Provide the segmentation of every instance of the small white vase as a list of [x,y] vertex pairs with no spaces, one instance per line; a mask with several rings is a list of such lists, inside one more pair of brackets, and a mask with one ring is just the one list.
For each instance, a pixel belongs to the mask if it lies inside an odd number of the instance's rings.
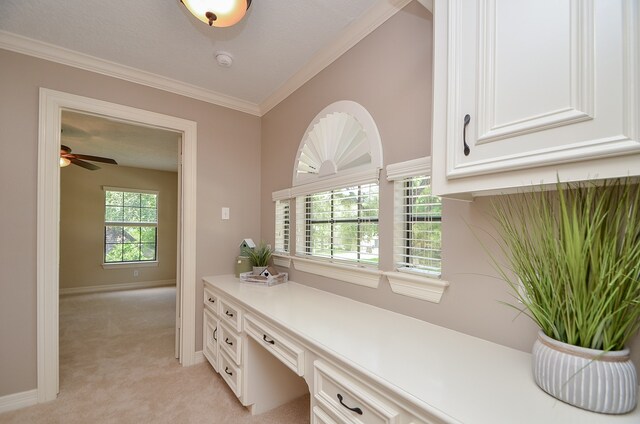
[[638,386],[636,370],[629,357],[629,349],[607,352],[575,346],[552,339],[540,331],[533,347],[533,356],[532,360],[534,380],[546,392],[560,400],[583,409],[601,413],[614,414],[622,414],[631,411],[636,407]]

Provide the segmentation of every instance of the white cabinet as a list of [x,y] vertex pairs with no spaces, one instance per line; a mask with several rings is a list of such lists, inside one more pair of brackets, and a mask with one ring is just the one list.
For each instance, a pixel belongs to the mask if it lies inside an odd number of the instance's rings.
[[464,197],[473,194],[487,194],[524,186],[555,182],[558,178],[567,181],[640,175],[640,83],[639,2],[634,0],[436,0],[434,7],[434,71],[433,184],[434,192],[443,196]]
[[[204,277],[205,289],[217,297],[219,311],[218,340],[225,334],[237,334],[241,343],[241,361],[234,359],[236,343],[223,347],[221,343],[218,354],[220,375],[254,416],[310,393],[310,421],[314,424],[429,424],[452,423],[593,423],[611,423],[611,416],[592,413],[558,402],[536,386],[531,377],[531,358],[528,354],[425,322],[292,282],[269,287],[242,283],[232,275]],[[640,422],[640,408],[632,413],[614,418],[618,424]],[[238,333],[235,329],[239,319],[243,325]]]
[[335,416],[340,423],[349,423],[358,424],[362,423],[373,424],[400,424],[401,414],[389,401],[359,385],[343,373],[321,361],[315,361],[314,366],[314,397],[324,411],[330,411],[331,415]]
[[218,370],[218,329],[219,323],[216,315],[205,307],[203,318],[203,354],[217,372]]

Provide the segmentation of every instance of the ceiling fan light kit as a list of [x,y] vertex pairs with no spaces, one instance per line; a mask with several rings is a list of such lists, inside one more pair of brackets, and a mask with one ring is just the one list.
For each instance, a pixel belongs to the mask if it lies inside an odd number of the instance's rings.
[[116,165],[118,164],[114,159],[96,156],[77,154],[72,153],[72,149],[67,146],[61,144],[60,149],[60,157],[59,161],[60,167],[65,167],[71,164],[74,164],[91,171],[100,169],[100,167],[87,161],[99,162]]
[[229,27],[239,22],[245,15],[251,4],[251,0],[180,0],[191,13],[202,22],[206,23],[210,26],[221,27]]

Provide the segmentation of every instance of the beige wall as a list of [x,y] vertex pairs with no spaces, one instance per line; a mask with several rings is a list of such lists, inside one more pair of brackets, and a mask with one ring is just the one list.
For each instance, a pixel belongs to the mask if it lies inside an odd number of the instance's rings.
[[[246,237],[273,241],[274,213],[270,192],[291,186],[292,167],[300,139],[312,118],[329,103],[344,99],[354,100],[365,106],[376,120],[383,140],[385,165],[430,153],[431,16],[414,2],[407,7],[267,114],[263,119],[139,85],[6,51],[0,50],[0,137],[3,149],[11,154],[0,155],[0,232],[4,239],[0,247],[0,396],[36,388],[36,208],[38,105],[38,87],[45,87],[193,120],[198,123],[197,276],[198,293],[202,291],[200,276],[232,272],[238,242]],[[446,201],[444,206],[443,275],[451,284],[439,305],[393,294],[384,279],[378,289],[368,289],[291,270],[291,279],[523,350],[529,350],[536,332],[534,325],[497,302],[509,299],[504,283],[498,281],[468,226],[493,230],[485,218],[489,199],[479,199],[472,203]],[[381,269],[391,269],[392,211],[391,184],[381,181]],[[199,302],[196,312],[197,351],[201,348],[202,307]],[[231,221],[220,221],[220,209],[223,205],[231,208]],[[636,364],[640,363],[640,336],[632,344]]]
[[[430,154],[431,110],[432,17],[424,8],[413,2],[264,116],[262,123],[262,239],[274,241],[274,207],[270,193],[291,186],[292,171],[299,143],[308,125],[318,112],[332,102],[345,99],[357,101],[370,111],[377,124],[382,138],[385,165]],[[384,278],[377,289],[366,288],[289,269],[291,280],[349,297],[521,350],[530,351],[538,328],[524,316],[517,318],[514,310],[498,302],[511,300],[504,282],[499,280],[480,244],[472,232],[473,228],[486,243],[495,232],[487,217],[490,207],[490,198],[479,198],[471,203],[445,200],[443,214],[443,278],[451,283],[439,305],[394,294]],[[380,187],[380,269],[393,270],[392,246],[393,228],[393,184],[386,181],[383,171]],[[640,337],[635,338],[633,349],[636,365],[640,364]]]
[[[61,169],[60,222],[60,280],[59,284],[61,289],[97,286],[112,284],[176,280],[177,220],[177,173],[112,165],[101,165],[101,170],[91,171],[75,166],[69,166]],[[104,228],[104,195],[103,186],[158,191],[158,212],[157,249],[158,265],[150,267],[140,266],[124,268],[103,268]],[[133,270],[138,270],[139,275],[134,277]]]
[[[256,202],[260,195],[260,118],[166,92],[11,52],[0,50],[0,135],[3,151],[12,153],[0,155],[0,196],[2,200],[0,226],[3,239],[0,248],[0,396],[36,388],[36,206],[37,172],[38,106],[39,86],[179,117],[197,122],[197,267],[196,272],[198,294],[202,291],[201,276],[232,272],[238,244],[245,237],[260,239],[259,207]],[[198,303],[196,310],[196,350],[201,350],[202,305]],[[231,208],[231,220],[220,221],[220,209],[223,205]]]

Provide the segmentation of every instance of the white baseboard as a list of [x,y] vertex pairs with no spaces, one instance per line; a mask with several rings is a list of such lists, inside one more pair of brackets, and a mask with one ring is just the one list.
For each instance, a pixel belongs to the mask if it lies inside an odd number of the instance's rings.
[[129,290],[150,288],[176,285],[176,280],[158,280],[156,281],[151,281],[128,283],[118,283],[102,285],[67,288],[59,288],[60,295],[67,295],[84,294],[102,292],[112,291]]
[[206,359],[204,355],[203,351],[196,351],[194,354],[194,364],[198,364],[204,362],[205,362]]
[[38,394],[37,389],[27,391],[13,394],[0,397],[0,413],[2,413],[30,406],[37,404],[38,400]]

